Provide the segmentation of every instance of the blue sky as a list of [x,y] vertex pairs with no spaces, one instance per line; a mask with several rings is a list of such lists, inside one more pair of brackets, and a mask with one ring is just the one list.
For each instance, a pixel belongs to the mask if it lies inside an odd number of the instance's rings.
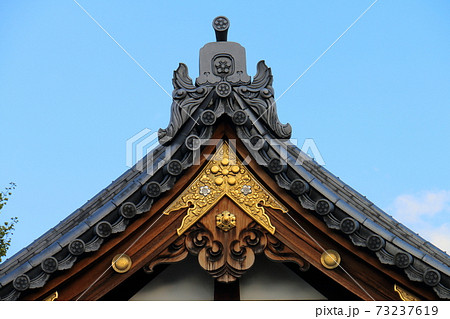
[[[379,0],[277,103],[280,121],[290,123],[300,147],[308,137],[314,140],[329,170],[383,209],[444,250],[450,250],[450,172],[449,168],[450,112],[450,3],[444,0],[426,1],[400,1]],[[171,100],[161,88],[101,30],[73,0],[57,1],[30,1],[0,1],[0,118],[2,137],[0,152],[0,188],[6,187],[12,180],[18,187],[0,216],[0,222],[16,215],[19,219],[8,256],[23,248],[78,208],[126,170],[126,141],[145,128],[155,131],[168,125]],[[254,76],[258,60],[265,60],[273,72],[276,97],[280,95],[371,5],[373,1],[234,1],[221,2],[201,1],[97,1],[77,0],[160,85],[170,93],[172,73],[180,61],[188,65],[191,78],[198,77],[198,51],[205,43],[216,41],[210,23],[215,16],[224,15],[232,21],[227,39],[240,43],[247,49],[247,72]]]

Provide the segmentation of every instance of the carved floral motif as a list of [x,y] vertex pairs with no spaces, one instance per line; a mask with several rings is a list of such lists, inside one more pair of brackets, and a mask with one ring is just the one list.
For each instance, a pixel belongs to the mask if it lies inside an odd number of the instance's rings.
[[286,213],[288,209],[269,193],[240,161],[227,143],[223,143],[210,161],[197,177],[164,212],[166,215],[184,208],[188,208],[187,213],[183,220],[181,225],[177,230],[178,236],[183,233],[211,209],[222,197],[226,195],[251,217],[271,233],[275,233],[275,228],[271,223],[269,218],[265,212],[265,207],[269,207]]
[[232,60],[230,57],[224,56],[220,56],[214,59],[214,61],[215,73],[221,76],[229,74],[232,72]]

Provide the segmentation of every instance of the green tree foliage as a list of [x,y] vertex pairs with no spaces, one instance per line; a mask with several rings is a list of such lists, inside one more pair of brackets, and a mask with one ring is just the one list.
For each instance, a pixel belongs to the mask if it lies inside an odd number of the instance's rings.
[[[8,249],[10,245],[11,240],[10,236],[13,234],[12,232],[16,223],[18,222],[18,217],[13,217],[10,221],[4,222],[4,224],[0,226],[0,262],[2,261],[2,257],[5,256]],[[2,208],[6,205],[9,198],[16,186],[14,183],[10,183],[10,187],[6,187],[4,191],[0,192],[0,214]]]

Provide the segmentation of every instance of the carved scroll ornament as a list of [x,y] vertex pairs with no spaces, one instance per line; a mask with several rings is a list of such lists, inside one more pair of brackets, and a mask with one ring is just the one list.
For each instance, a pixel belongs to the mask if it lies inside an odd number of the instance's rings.
[[251,108],[258,116],[266,122],[276,135],[280,138],[286,139],[291,137],[292,129],[290,123],[282,124],[279,120],[277,112],[276,103],[274,97],[274,90],[272,86],[273,78],[270,67],[269,69],[263,60],[258,62],[257,67],[257,72],[251,84],[247,86],[236,87],[235,91]]
[[178,69],[174,71],[173,82],[174,89],[172,94],[173,100],[171,108],[171,116],[169,126],[165,129],[159,129],[158,133],[158,137],[161,144],[165,144],[172,140],[178,131],[188,119],[192,117],[193,114],[197,109],[205,100],[212,88],[205,86],[194,86],[191,79],[188,74],[188,69],[186,65],[180,62]]
[[254,221],[247,225],[249,226],[233,237],[216,237],[213,232],[208,230],[203,224],[197,223],[171,245],[167,248],[144,269],[148,272],[152,272],[155,266],[162,263],[172,263],[180,261],[186,258],[189,253],[198,256],[198,261],[201,267],[205,270],[213,277],[222,282],[231,282],[242,276],[254,263],[256,254],[264,253],[270,259],[275,261],[290,262],[294,262],[299,265],[301,271],[305,271],[309,269],[310,264],[296,254]]
[[[219,54],[211,61],[213,73],[217,74],[217,81],[211,83],[207,81],[201,84],[194,84],[188,74],[188,68],[182,62],[174,72],[173,83],[174,89],[172,94],[173,100],[171,108],[171,116],[168,128],[158,130],[158,137],[161,144],[167,144],[172,140],[180,129],[189,119],[198,122],[198,115],[193,114],[198,108],[207,108],[219,118],[223,113],[222,107],[218,107],[220,99],[228,99],[231,106],[227,111],[229,116],[233,116],[232,112],[241,109],[247,111],[251,109],[259,120],[264,121],[278,138],[285,139],[290,138],[292,131],[290,124],[283,124],[279,121],[272,84],[273,78],[270,70],[263,61],[258,62],[256,74],[252,82],[241,81],[233,82],[230,78],[229,72],[233,72],[234,57],[224,54]],[[217,94],[210,94],[213,90]],[[238,71],[241,77],[243,72]]]

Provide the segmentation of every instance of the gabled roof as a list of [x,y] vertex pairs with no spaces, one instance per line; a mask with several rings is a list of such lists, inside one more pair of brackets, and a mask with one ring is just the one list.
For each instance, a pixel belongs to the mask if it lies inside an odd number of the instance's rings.
[[211,139],[219,121],[230,122],[240,141],[257,164],[265,169],[278,185],[299,202],[301,206],[331,229],[342,233],[355,246],[363,247],[376,255],[380,262],[400,269],[410,281],[423,282],[432,289],[439,298],[450,299],[450,259],[448,255],[401,224],[317,163],[290,142],[291,128],[289,124],[282,124],[278,118],[272,85],[273,78],[270,70],[262,60],[257,64],[257,73],[252,79],[246,74],[245,49],[237,43],[226,42],[227,19],[219,16],[220,25],[214,25],[218,41],[206,44],[200,51],[200,75],[193,84],[185,64],[180,64],[173,77],[174,88],[170,122],[167,128],[159,131],[160,145],[134,166],[89,201],[31,244],[0,265],[0,300],[17,300],[23,292],[43,287],[56,272],[70,269],[82,258],[98,250],[116,234],[123,232],[136,221],[136,216],[147,213],[163,194],[172,189],[185,170],[195,164],[206,145],[217,143]]

